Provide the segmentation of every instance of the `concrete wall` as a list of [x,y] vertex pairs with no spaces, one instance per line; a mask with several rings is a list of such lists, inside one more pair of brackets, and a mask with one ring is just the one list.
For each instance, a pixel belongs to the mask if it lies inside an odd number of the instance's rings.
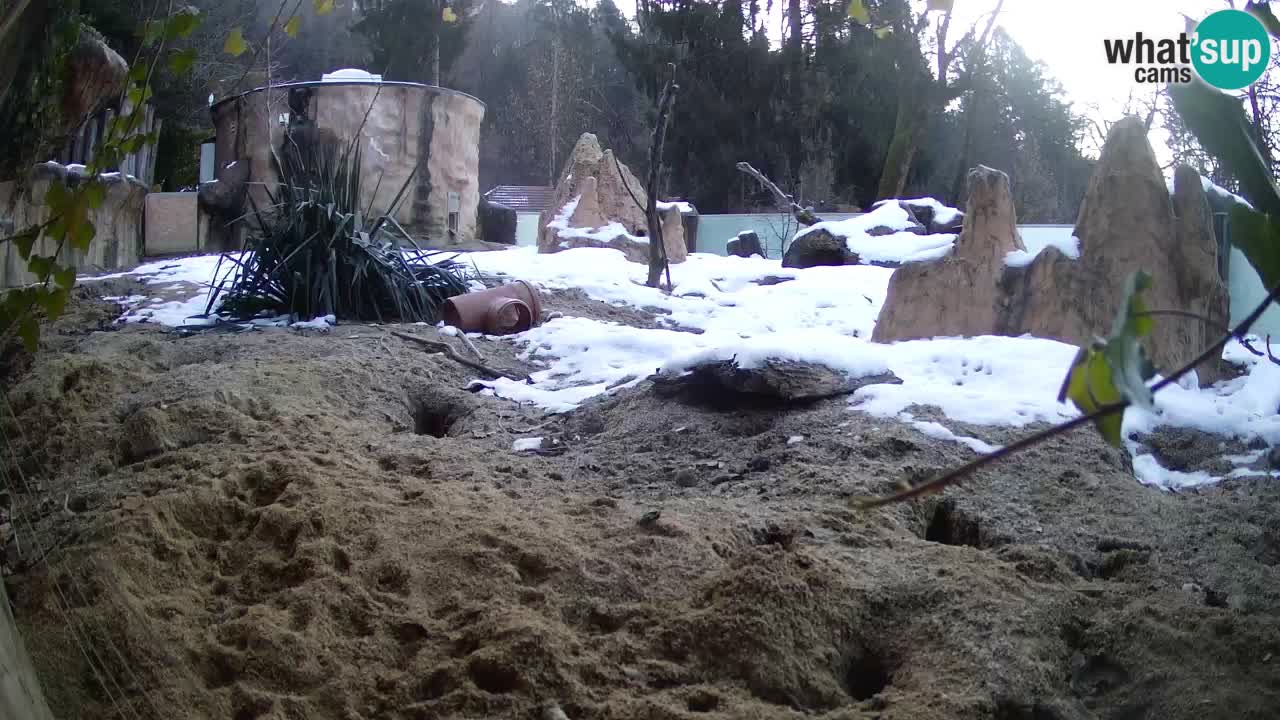
[[[142,254],[144,205],[147,192],[145,187],[116,175],[108,178],[106,200],[100,208],[89,211],[89,219],[96,227],[96,234],[87,252],[79,252],[65,246],[59,256],[59,262],[76,267],[79,272],[109,270],[137,264]],[[41,224],[48,220],[48,210],[43,201],[50,182],[64,182],[65,170],[56,165],[44,164],[34,170],[27,190],[20,190],[13,181],[0,183],[0,236],[8,236],[25,228]],[[0,244],[0,287],[13,287],[35,282],[35,276],[29,272],[14,243]],[[57,244],[52,238],[41,238],[36,244],[34,253],[48,256],[55,252]]]
[[[220,183],[231,177],[230,163],[248,163],[248,190],[261,208],[267,204],[267,189],[280,181],[272,159],[272,148],[282,147],[288,126],[301,123],[346,144],[360,130],[362,204],[379,212],[389,209],[398,192],[412,178],[411,184],[394,217],[404,228],[437,244],[474,239],[480,195],[478,172],[480,128],[485,108],[481,102],[465,94],[434,87],[404,83],[356,83],[330,82],[293,84],[254,91],[219,102],[214,107],[216,173]],[[456,198],[457,233],[449,233],[450,194]]]
[[151,193],[146,196],[144,253],[147,257],[195,253],[207,250],[210,217],[198,208],[197,192],[173,192],[169,193]]
[[45,700],[38,680],[12,614],[4,583],[0,581],[0,718],[19,720],[52,720],[52,715]]

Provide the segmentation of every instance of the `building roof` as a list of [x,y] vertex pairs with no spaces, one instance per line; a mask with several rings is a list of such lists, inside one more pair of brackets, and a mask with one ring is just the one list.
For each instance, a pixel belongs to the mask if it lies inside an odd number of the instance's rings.
[[485,196],[487,200],[509,207],[519,212],[543,212],[554,202],[555,188],[550,186],[523,186],[499,185],[490,190]]

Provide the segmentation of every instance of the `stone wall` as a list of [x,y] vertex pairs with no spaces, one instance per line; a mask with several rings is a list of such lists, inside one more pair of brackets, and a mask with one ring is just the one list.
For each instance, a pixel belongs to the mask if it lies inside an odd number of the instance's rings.
[[[362,205],[378,212],[388,210],[407,181],[411,184],[394,217],[407,230],[438,245],[473,240],[477,233],[479,137],[485,106],[468,95],[444,89],[405,83],[329,83],[307,83],[256,90],[214,105],[216,179],[221,183],[242,185],[260,207],[266,206],[268,190],[280,180],[272,159],[272,148],[280,148],[287,133],[305,129],[345,145],[360,131]],[[245,201],[224,213],[232,217],[248,212],[253,205]],[[451,234],[449,220],[451,195],[457,214],[457,227]],[[279,121],[287,113],[288,128]]]
[[[82,273],[116,269],[136,264],[142,256],[144,207],[147,190],[140,183],[115,175],[106,177],[107,188],[106,199],[100,208],[90,211],[89,218],[96,228],[96,234],[87,252],[81,252],[65,247],[59,256],[59,261],[77,268]],[[0,183],[0,236],[8,236],[25,228],[41,224],[48,220],[49,214],[43,199],[51,182],[74,183],[77,179],[56,163],[45,163],[33,169],[27,189],[20,189],[14,181]],[[36,277],[30,273],[12,242],[0,245],[0,287],[15,287],[34,282]],[[51,256],[56,251],[56,242],[47,237],[37,241],[34,253]]]

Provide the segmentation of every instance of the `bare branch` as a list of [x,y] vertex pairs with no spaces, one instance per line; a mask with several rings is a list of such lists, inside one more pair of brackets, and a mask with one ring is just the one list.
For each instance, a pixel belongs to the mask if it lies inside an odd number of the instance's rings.
[[810,226],[823,221],[810,211],[798,205],[764,174],[746,162],[739,162],[736,166],[738,170],[753,177],[771,193],[778,207],[782,212],[792,214],[801,225]]

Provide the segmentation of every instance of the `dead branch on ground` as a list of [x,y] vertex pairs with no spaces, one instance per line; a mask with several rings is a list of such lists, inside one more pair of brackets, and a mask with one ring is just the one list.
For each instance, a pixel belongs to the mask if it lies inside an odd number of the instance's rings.
[[517,375],[488,367],[484,364],[467,359],[457,354],[452,347],[447,344],[433,341],[413,335],[396,331],[389,331],[394,335],[402,339],[424,346],[428,352],[442,354],[460,364],[485,374],[491,378],[505,378],[519,382],[525,382],[529,380],[528,376]]
[[771,193],[780,211],[793,215],[798,222],[806,226],[811,226],[823,221],[809,210],[798,205],[773,182],[766,176],[747,162],[739,162],[736,166],[738,170],[753,177]]

